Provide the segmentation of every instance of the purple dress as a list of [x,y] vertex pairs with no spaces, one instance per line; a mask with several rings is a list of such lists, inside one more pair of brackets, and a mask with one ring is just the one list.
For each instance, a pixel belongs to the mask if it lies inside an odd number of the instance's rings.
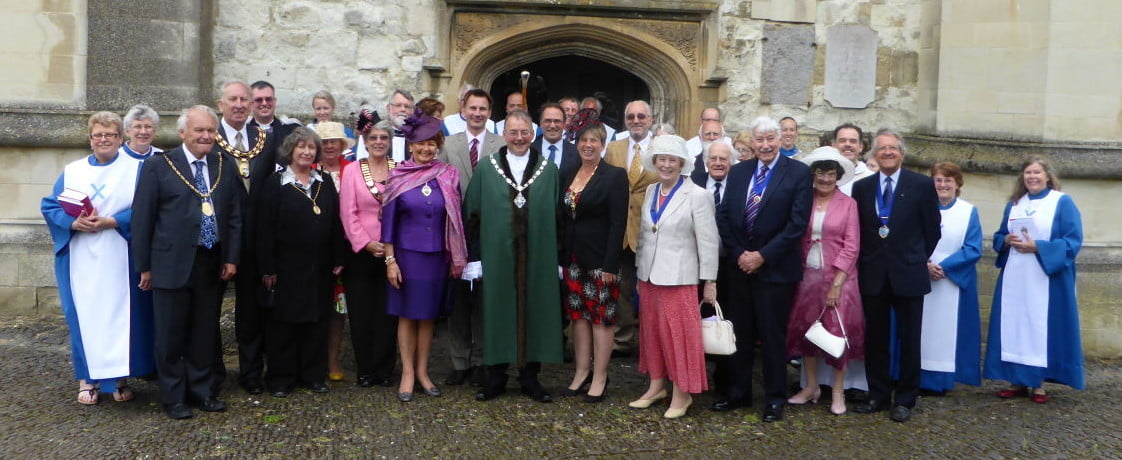
[[382,216],[382,242],[393,244],[396,262],[401,271],[403,281],[400,290],[388,285],[387,313],[402,318],[417,320],[432,320],[450,311],[450,305],[445,292],[449,277],[449,257],[445,249],[444,238],[446,221],[445,200],[435,179],[426,184],[432,190],[427,196],[422,192],[423,186],[408,190],[384,206]]

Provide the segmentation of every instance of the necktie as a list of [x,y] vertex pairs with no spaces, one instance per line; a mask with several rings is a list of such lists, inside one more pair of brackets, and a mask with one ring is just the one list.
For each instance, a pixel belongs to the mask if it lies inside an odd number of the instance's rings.
[[556,154],[557,147],[554,145],[550,145],[549,148],[549,154],[548,158],[550,162],[555,162]]
[[642,173],[641,154],[640,144],[636,143],[633,148],[634,154],[628,168],[628,178],[631,183],[636,183],[639,179]]
[[242,151],[247,151],[246,145],[243,136],[240,131],[236,134],[235,141],[235,149]]
[[746,232],[751,236],[754,229],[754,222],[759,213],[761,205],[761,196],[763,189],[763,182],[769,169],[766,165],[762,165],[757,174],[747,203],[744,212],[744,220]]
[[477,165],[478,161],[478,145],[479,141],[476,137],[476,139],[472,139],[471,145],[469,151],[469,156],[472,168],[475,169]]
[[714,202],[715,206],[719,205],[721,201],[721,196],[720,192],[722,184],[721,182],[716,182],[714,185],[714,190],[713,194]]
[[891,199],[893,193],[892,178],[890,177],[886,177],[882,194],[882,202],[884,206],[887,206]]
[[[212,248],[217,241],[217,229],[216,220],[214,215],[208,216],[201,213],[200,231],[197,244],[208,249]],[[195,188],[203,192],[207,191],[208,189],[205,177],[204,162],[199,160],[193,162],[195,167],[194,184]]]

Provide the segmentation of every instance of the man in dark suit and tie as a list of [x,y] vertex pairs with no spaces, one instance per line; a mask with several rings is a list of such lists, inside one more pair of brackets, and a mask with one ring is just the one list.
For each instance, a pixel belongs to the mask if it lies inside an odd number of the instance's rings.
[[216,114],[207,106],[196,106],[183,111],[178,121],[179,136],[184,142],[182,146],[146,160],[138,180],[136,197],[133,204],[132,241],[136,270],[141,273],[140,288],[154,291],[155,352],[161,405],[170,418],[190,418],[193,414],[186,404],[193,403],[210,412],[226,410],[226,404],[216,399],[213,385],[215,368],[214,361],[218,356],[218,320],[225,283],[236,275],[239,262],[244,194],[235,165],[211,150],[218,123]]
[[811,173],[806,165],[778,154],[780,126],[769,117],[759,117],[750,127],[755,158],[732,167],[726,180],[727,190],[717,210],[718,227],[726,254],[735,261],[738,270],[733,270],[729,280],[731,305],[724,308],[727,318],[733,322],[738,351],[730,356],[721,372],[728,376],[726,398],[713,404],[712,411],[726,411],[751,405],[752,373],[756,340],[760,341],[765,407],[762,420],[766,422],[781,421],[787,397],[786,362],[786,331],[788,315],[797,285],[802,275],[801,240],[808,224],[813,197]]
[[[221,116],[213,144],[213,152],[221,155],[240,173],[234,184],[241,186],[247,201],[243,204],[245,224],[242,229],[241,263],[236,281],[235,332],[239,357],[239,385],[251,394],[263,393],[264,354],[265,315],[259,304],[259,296],[262,289],[261,275],[258,271],[256,251],[252,231],[255,227],[257,204],[260,200],[260,184],[278,169],[276,152],[282,132],[269,133],[262,127],[249,123],[251,87],[240,81],[230,81],[222,86],[218,106]],[[225,368],[220,359],[216,363],[218,376],[215,380],[216,394],[225,376]]]
[[[933,181],[928,176],[901,169],[906,148],[901,135],[891,129],[881,129],[875,136],[871,151],[880,166],[879,173],[857,181],[853,187],[853,198],[857,201],[861,234],[861,245],[858,268],[860,275],[859,281],[866,322],[866,373],[869,385],[868,402],[855,408],[857,413],[871,413],[891,408],[890,418],[900,423],[909,419],[918,394],[921,369],[920,355],[923,296],[931,291],[927,262],[941,236],[941,215]],[[896,332],[900,345],[900,372],[894,398],[889,373],[889,352],[890,310],[895,312]]]
[[562,107],[555,103],[546,103],[541,106],[539,118],[542,134],[532,143],[532,147],[552,162],[562,174],[572,168],[578,168],[581,162],[575,144],[564,141],[563,135],[565,126],[565,115]]

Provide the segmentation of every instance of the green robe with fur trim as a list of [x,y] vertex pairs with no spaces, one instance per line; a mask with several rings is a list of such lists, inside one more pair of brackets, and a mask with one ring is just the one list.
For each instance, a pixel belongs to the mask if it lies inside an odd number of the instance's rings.
[[469,260],[482,260],[483,278],[483,303],[482,307],[484,364],[539,362],[560,362],[562,356],[561,341],[561,314],[557,256],[557,224],[558,170],[533,149],[524,177],[514,182],[524,184],[538,171],[541,162],[545,161],[545,167],[531,185],[522,192],[527,201],[521,209],[514,205],[514,200],[518,193],[502,177],[510,175],[505,146],[497,154],[480,159],[463,201],[465,225],[469,240]]

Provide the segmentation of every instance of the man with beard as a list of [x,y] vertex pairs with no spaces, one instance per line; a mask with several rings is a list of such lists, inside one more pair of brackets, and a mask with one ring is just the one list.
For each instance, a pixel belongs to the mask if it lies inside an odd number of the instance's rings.
[[518,380],[523,394],[538,402],[547,403],[553,399],[537,379],[542,362],[560,362],[562,353],[561,336],[560,296],[557,268],[557,226],[558,172],[555,166],[530,146],[533,136],[530,115],[517,109],[507,116],[504,134],[506,146],[482,161],[477,172],[472,178],[464,200],[464,220],[469,242],[469,270],[481,273],[486,282],[483,288],[484,363],[488,366],[486,386],[475,396],[478,401],[487,401],[505,392],[509,364],[514,363],[520,367]]
[[250,126],[258,126],[273,135],[275,145],[279,146],[291,131],[301,124],[297,121],[290,118],[275,117],[275,110],[277,101],[275,95],[275,88],[269,82],[261,80],[250,85],[251,91],[251,105],[253,118],[248,122]]
[[[444,382],[447,385],[461,385],[470,377],[472,386],[482,386],[484,382],[482,327],[481,311],[482,307],[482,281],[477,279],[479,275],[465,270],[461,280],[456,283],[455,305],[448,320],[449,334],[449,353],[454,369]],[[487,128],[491,111],[492,98],[488,93],[480,89],[471,89],[465,93],[460,112],[466,123],[465,130],[447,138],[438,159],[456,167],[459,173],[461,194],[465,194],[477,168],[504,145],[503,138],[490,132]]]
[[854,179],[847,183],[838,187],[840,191],[848,195],[852,196],[851,192],[854,184],[858,180],[872,175],[876,173],[869,170],[863,161],[859,161],[864,149],[864,134],[860,127],[851,123],[845,123],[835,128],[833,132],[833,139],[832,146],[836,148],[846,158],[855,163],[855,172]]
[[641,222],[641,214],[647,186],[658,180],[657,174],[644,169],[641,163],[642,156],[649,148],[653,136],[650,129],[655,120],[650,106],[646,101],[639,100],[628,103],[625,109],[625,120],[628,130],[628,137],[609,143],[604,159],[608,164],[628,170],[629,196],[628,216],[623,245],[623,252],[620,257],[620,292],[615,333],[615,352],[626,355],[631,353],[637,334],[638,325],[635,300],[636,284],[636,255]]
[[393,136],[390,155],[397,164],[410,158],[410,154],[406,146],[404,134],[401,130],[406,118],[413,114],[414,110],[414,98],[410,92],[400,89],[395,90],[386,106],[386,113],[393,127]]

